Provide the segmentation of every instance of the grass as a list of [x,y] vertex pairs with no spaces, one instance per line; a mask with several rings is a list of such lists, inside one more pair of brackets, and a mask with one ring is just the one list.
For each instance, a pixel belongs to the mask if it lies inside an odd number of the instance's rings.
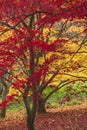
[[21,110],[25,108],[24,103],[21,99],[20,103],[16,102],[13,102],[10,106],[9,105],[7,109],[8,113],[10,111],[17,111]]
[[[87,97],[87,89],[83,86],[86,86],[87,84],[87,82],[83,83],[84,82],[78,82],[74,84],[73,84],[70,86],[65,86],[61,89],[60,90],[55,92],[49,99],[47,102],[47,106],[49,102],[50,106],[50,107],[54,108],[52,107],[61,107],[63,104],[63,106],[66,105],[64,106],[70,105],[68,106],[72,105],[70,106],[74,105],[78,105],[82,104],[86,101]],[[47,94],[52,91],[52,88],[48,88],[45,92],[45,94]],[[69,96],[69,100],[65,99],[68,97],[66,96]],[[70,89],[71,86],[72,89]]]

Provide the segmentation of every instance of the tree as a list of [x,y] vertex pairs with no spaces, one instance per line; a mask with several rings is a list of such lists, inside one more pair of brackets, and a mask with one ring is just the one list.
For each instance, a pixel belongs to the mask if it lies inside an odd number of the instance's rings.
[[[43,29],[46,28],[51,28],[54,23],[57,22],[61,21],[63,19],[67,20],[82,19],[86,18],[87,14],[86,7],[86,1],[75,0],[71,1],[63,0],[47,0],[49,1],[44,0],[40,1],[41,0],[21,0],[23,1],[17,0],[14,1],[8,0],[9,1],[5,0],[4,1],[0,1],[1,11],[0,18],[1,36],[8,32],[8,31],[12,31],[12,36],[11,36],[5,40],[0,42],[0,77],[4,77],[5,73],[11,74],[10,75],[9,81],[13,86],[14,88],[19,90],[22,94],[26,109],[27,115],[27,124],[28,130],[35,130],[34,126],[34,122],[36,114],[38,104],[39,100],[42,104],[43,91],[47,88],[46,87],[50,85],[53,80],[58,74],[62,75],[62,74],[66,75],[68,74],[60,71],[60,67],[54,69],[54,70],[50,69],[51,66],[53,62],[58,61],[61,57],[57,54],[53,54],[61,50],[61,52],[64,45],[68,41],[64,38],[60,37],[53,42],[51,43],[50,44],[49,40],[44,41],[43,36]],[[48,95],[47,98],[54,92],[65,84],[72,82],[68,76],[68,79],[65,79],[59,82],[59,83],[53,92]],[[9,101],[13,100],[16,95],[10,95],[12,96],[8,96],[3,105],[5,106],[8,105]],[[28,99],[29,98],[29,94],[31,94],[32,100],[32,106],[30,106],[30,103]],[[50,55],[50,52],[54,52],[52,54],[51,56],[47,56],[48,52]],[[18,73],[19,74],[15,75],[16,71],[16,67],[18,69]],[[44,60],[41,64],[41,56]],[[48,38],[49,33],[45,36]],[[61,71],[62,70],[64,66],[62,65]],[[84,80],[84,77],[81,77],[82,80]],[[74,76],[70,74],[69,74],[68,75],[70,76]],[[83,42],[81,43],[87,42],[83,40]],[[78,78],[79,77],[75,76],[74,77]]]

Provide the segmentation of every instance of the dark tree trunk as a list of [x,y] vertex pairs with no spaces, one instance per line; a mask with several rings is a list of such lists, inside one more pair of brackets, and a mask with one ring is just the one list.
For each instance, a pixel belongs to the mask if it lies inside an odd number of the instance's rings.
[[4,107],[1,111],[0,116],[1,118],[5,118],[6,114],[6,107]]
[[[6,114],[6,107],[3,107],[1,111],[0,116],[1,118],[5,118]],[[7,89],[4,89],[2,95],[2,103],[5,99],[6,101],[6,97],[8,93]]]
[[[9,92],[9,88],[3,80],[4,88],[2,94],[2,103],[5,99],[6,101],[6,97]],[[5,118],[6,114],[6,107],[3,107],[1,111],[0,116],[1,118]]]
[[46,101],[40,100],[38,102],[38,106],[37,110],[38,114],[41,113],[46,113],[45,102]]
[[27,126],[28,130],[35,130],[34,123],[34,121],[31,114],[31,116],[28,115],[27,118]]
[[[27,126],[28,130],[35,130],[34,121],[35,121],[36,111],[37,106],[36,103],[33,105],[32,109],[30,109],[29,101],[26,99],[24,99],[25,107],[26,107],[27,117]],[[37,101],[36,100],[36,102],[37,102]]]

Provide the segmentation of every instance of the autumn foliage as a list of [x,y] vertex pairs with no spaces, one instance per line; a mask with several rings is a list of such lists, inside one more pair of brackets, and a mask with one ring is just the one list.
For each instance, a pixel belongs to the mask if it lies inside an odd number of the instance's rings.
[[[79,48],[86,42],[86,35],[85,37],[86,28],[87,6],[86,8],[87,3],[86,0],[80,1],[82,0],[65,1],[67,0],[47,0],[49,1],[43,0],[13,0],[15,1],[7,0],[0,0],[0,7],[1,11],[0,16],[0,36],[3,37],[6,33],[10,33],[10,36],[0,41],[0,77],[6,87],[6,83],[9,83],[11,87],[20,92],[22,97],[25,104],[27,115],[27,124],[28,130],[34,130],[34,122],[36,113],[38,106],[39,103],[44,104],[44,102],[49,98],[51,94],[65,85],[79,80],[80,77],[81,82],[87,79],[83,76],[79,76],[69,73],[67,78],[63,78],[63,80],[59,80],[55,88],[50,94],[46,96],[45,100],[43,98],[43,92],[47,87],[51,85],[56,76],[65,75],[69,72],[75,71],[74,66],[71,65],[69,69],[67,69],[67,65],[70,61],[71,64],[75,53],[77,53],[79,49],[76,52],[70,52],[70,50],[65,49],[65,45],[71,40],[73,42],[77,43],[77,39],[74,39],[74,37],[70,38],[68,37],[66,38],[61,35],[64,30],[65,29],[61,27],[59,33],[58,31],[58,36],[55,40],[51,41],[48,37],[52,35],[50,31],[44,35],[44,29],[48,28],[50,30],[55,24],[55,23],[63,21],[64,25],[69,21],[70,22],[76,20],[77,24],[82,21],[83,24],[84,22],[84,28],[82,32],[84,36],[81,40],[81,45],[80,43]],[[18,94],[17,92],[16,94],[12,94],[7,96],[5,100],[1,103],[2,108],[6,107],[11,101],[16,100],[17,100]],[[64,53],[70,55],[71,55],[71,57],[69,61],[65,62],[62,61],[66,58],[65,57]],[[32,99],[32,108],[28,99],[30,96]],[[80,68],[82,66],[81,65],[77,63],[76,65],[76,69]],[[70,78],[72,75],[73,79]],[[59,64],[54,64],[57,62]]]

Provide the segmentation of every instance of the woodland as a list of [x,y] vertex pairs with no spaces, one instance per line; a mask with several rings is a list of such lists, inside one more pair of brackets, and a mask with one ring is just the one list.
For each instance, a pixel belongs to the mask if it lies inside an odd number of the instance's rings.
[[0,0],[0,130],[87,130],[87,59],[87,1],[85,0]]

